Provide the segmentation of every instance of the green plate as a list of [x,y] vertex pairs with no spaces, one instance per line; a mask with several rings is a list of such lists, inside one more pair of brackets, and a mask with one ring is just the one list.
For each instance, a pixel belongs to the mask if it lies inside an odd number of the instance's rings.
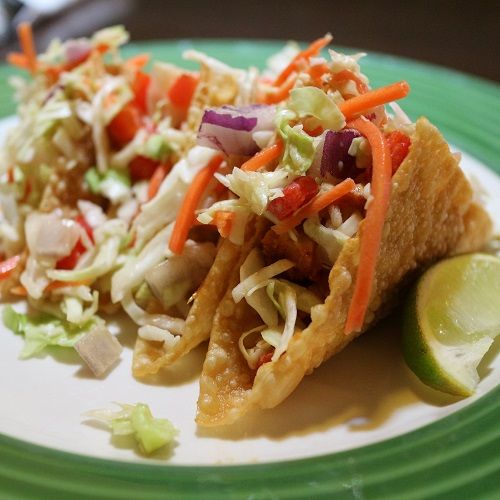
[[[142,499],[165,498],[308,498],[312,497],[405,499],[416,498],[497,498],[500,490],[500,387],[496,387],[476,402],[453,414],[418,430],[375,444],[340,453],[295,461],[257,465],[196,467],[120,462],[93,458],[52,450],[0,435],[0,498],[138,498]],[[412,92],[403,107],[413,119],[424,114],[442,130],[448,140],[500,173],[500,87],[486,81],[442,68],[378,54],[370,54],[363,62],[363,69],[374,87],[404,78],[411,84]],[[182,64],[181,52],[187,48],[199,48],[228,63],[237,66],[262,65],[266,58],[283,45],[277,42],[203,40],[152,43],[132,45],[127,50],[129,54],[148,51],[156,58]],[[0,118],[14,113],[14,103],[6,80],[13,70],[0,66]]]

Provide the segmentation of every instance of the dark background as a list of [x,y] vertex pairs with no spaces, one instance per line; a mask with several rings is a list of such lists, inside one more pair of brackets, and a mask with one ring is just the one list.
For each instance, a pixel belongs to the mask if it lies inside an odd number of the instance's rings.
[[[87,35],[97,29],[110,24],[123,23],[130,32],[133,40],[192,38],[251,38],[312,40],[329,31],[334,35],[334,44],[393,54],[442,65],[500,82],[500,0],[468,1],[393,1],[381,0],[373,1],[293,0],[283,1],[249,0],[245,2],[224,0],[172,2],[157,0],[88,0],[77,2],[51,15],[41,15],[36,6],[17,13],[14,21],[33,20],[39,50],[44,49],[50,39],[56,36],[63,38]],[[11,30],[10,36],[4,37],[0,52],[1,57],[17,46]],[[15,0],[4,0],[1,4],[10,15],[17,9]]]

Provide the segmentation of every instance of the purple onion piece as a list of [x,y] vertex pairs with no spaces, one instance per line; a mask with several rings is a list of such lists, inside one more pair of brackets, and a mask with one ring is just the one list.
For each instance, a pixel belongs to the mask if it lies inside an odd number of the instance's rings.
[[212,108],[205,111],[202,120],[198,133],[197,144],[222,151],[225,155],[234,154],[248,156],[253,155],[260,150],[253,138],[253,134],[258,131],[268,130],[273,131],[274,127],[275,106],[253,105],[244,107],[224,106],[217,108]]
[[216,125],[230,129],[249,132],[253,130],[257,124],[257,117],[246,118],[245,116],[239,115],[234,116],[231,114],[210,109],[205,111],[202,119],[202,123],[206,123]]
[[254,155],[260,149],[253,139],[251,132],[236,130],[208,123],[202,123],[197,136],[197,144],[218,150],[227,155],[236,154],[234,155],[250,156]]
[[345,129],[337,132],[328,131],[325,136],[320,170],[321,176],[325,177],[328,174],[341,179],[349,177],[355,177],[359,171],[356,167],[355,157],[348,154],[349,149],[353,140],[361,135],[356,129]]
[[73,63],[81,60],[88,56],[92,48],[92,47],[89,41],[85,39],[79,39],[75,40],[69,40],[65,45],[65,55],[67,63]]

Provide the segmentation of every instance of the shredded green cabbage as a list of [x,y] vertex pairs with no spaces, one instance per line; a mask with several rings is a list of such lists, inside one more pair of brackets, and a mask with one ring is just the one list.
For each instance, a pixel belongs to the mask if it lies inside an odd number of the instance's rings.
[[85,174],[84,178],[91,192],[95,194],[100,194],[106,197],[114,204],[118,203],[129,197],[131,184],[130,177],[127,170],[122,170],[108,169],[104,174],[100,174],[96,168],[90,168]]
[[239,168],[235,167],[230,175],[222,176],[217,176],[218,180],[233,192],[239,196],[241,202],[249,207],[252,211],[258,215],[262,215],[266,209],[270,201],[282,195],[282,189],[290,182],[291,178],[288,172],[282,169],[278,169],[272,172],[262,172],[244,171]]
[[158,134],[154,134],[149,137],[146,142],[144,146],[143,151],[143,155],[157,161],[162,162],[168,157],[172,151],[170,146],[164,137]]
[[90,320],[94,316],[98,309],[99,292],[95,289],[92,293],[92,303],[86,308],[84,308],[83,300],[78,297],[68,295],[64,296],[61,306],[62,311],[66,314],[66,318],[68,322],[80,325],[84,324]]
[[319,88],[310,86],[293,89],[290,93],[290,97],[287,104],[288,108],[296,113],[300,118],[311,117],[315,119],[311,125],[312,129],[318,126],[321,126],[325,129],[337,131],[342,129],[345,125],[345,119],[334,100],[327,94]]
[[95,45],[106,45],[113,48],[116,48],[128,42],[129,38],[129,34],[122,25],[116,25],[114,26],[110,26],[95,32],[91,39],[92,43]]
[[134,437],[140,448],[144,453],[149,454],[165,446],[172,446],[178,433],[178,431],[169,420],[157,418],[153,417],[150,408],[145,403],[129,404],[124,404],[118,403],[121,409],[117,411],[105,410],[94,410],[88,412],[84,415],[98,420],[106,424],[114,436],[123,436],[130,435]]
[[[265,290],[261,289],[258,289],[244,296],[247,302],[260,316],[266,325],[272,327],[278,325],[278,317],[276,309],[270,299],[267,295]],[[249,254],[243,263],[240,268],[240,280],[243,281],[250,276],[257,272],[265,266],[264,260],[260,251],[255,247]]]
[[347,235],[340,231],[322,225],[317,216],[308,219],[303,223],[304,232],[321,247],[328,257],[330,264],[333,266],[345,243],[349,238]]
[[17,334],[24,335],[25,343],[20,355],[21,359],[29,358],[39,353],[49,346],[54,346],[73,347],[76,342],[93,328],[97,323],[102,321],[99,317],[94,316],[82,325],[76,325],[46,313],[43,313],[35,317],[31,317],[26,314],[16,312],[11,306],[7,306],[3,309],[2,318],[5,326]]
[[47,271],[47,276],[53,280],[66,281],[75,281],[94,280],[114,269],[117,265],[116,261],[123,241],[126,236],[126,225],[124,221],[117,219],[112,219],[107,221],[95,231],[95,235],[97,252],[94,257],[92,262],[87,267],[79,268],[72,270],[51,270]]
[[315,147],[313,138],[303,131],[302,125],[290,126],[290,122],[298,117],[293,111],[286,109],[281,109],[276,116],[276,124],[279,132],[285,144],[285,149],[283,157],[280,163],[280,167],[296,175],[302,175],[308,170],[312,163],[315,155]]

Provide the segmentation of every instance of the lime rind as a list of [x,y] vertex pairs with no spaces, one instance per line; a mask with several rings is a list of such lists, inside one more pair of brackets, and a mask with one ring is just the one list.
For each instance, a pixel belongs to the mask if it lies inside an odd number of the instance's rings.
[[[404,315],[402,345],[404,358],[409,367],[425,384],[443,392],[463,397],[472,395],[479,381],[477,370],[478,365],[492,344],[495,336],[500,332],[500,295],[484,288],[491,283],[493,288],[500,286],[500,259],[485,254],[471,254],[442,261],[431,268],[422,276],[407,298]],[[484,289],[479,288],[474,280],[478,281]],[[441,316],[435,313],[441,309]]]

